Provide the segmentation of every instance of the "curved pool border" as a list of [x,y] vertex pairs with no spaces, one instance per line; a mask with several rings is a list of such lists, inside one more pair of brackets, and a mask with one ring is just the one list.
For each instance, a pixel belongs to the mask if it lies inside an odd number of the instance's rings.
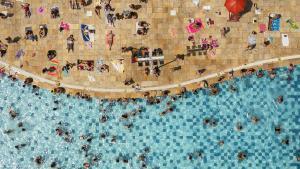
[[231,71],[237,71],[243,69],[245,69],[257,66],[262,66],[265,64],[269,64],[276,63],[282,61],[286,61],[296,59],[300,59],[300,55],[291,55],[289,56],[279,57],[270,59],[262,60],[242,65],[237,67],[231,68],[221,71],[217,73],[214,73],[194,79],[185,81],[183,82],[166,85],[157,86],[149,87],[141,87],[140,91],[133,88],[101,88],[87,87],[78,85],[74,85],[65,83],[61,83],[58,81],[54,81],[34,74],[26,71],[22,69],[18,68],[7,63],[2,61],[0,61],[0,65],[10,72],[14,74],[15,73],[18,75],[22,75],[26,77],[31,77],[34,81],[38,82],[45,83],[54,87],[63,87],[67,89],[76,90],[82,90],[90,92],[117,93],[122,93],[141,92],[166,90],[185,86],[196,83],[202,82],[203,80],[207,80],[219,77]]

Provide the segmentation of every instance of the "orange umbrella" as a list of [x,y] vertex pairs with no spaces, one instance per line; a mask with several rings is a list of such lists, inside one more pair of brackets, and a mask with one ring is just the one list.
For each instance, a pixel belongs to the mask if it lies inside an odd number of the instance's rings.
[[225,5],[225,6],[229,12],[234,14],[238,14],[243,11],[245,10],[246,4],[246,0],[226,0]]

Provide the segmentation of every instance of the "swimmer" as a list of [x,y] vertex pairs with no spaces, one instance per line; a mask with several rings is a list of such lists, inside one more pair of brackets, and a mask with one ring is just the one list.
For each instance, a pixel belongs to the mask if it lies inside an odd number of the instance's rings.
[[258,79],[259,78],[262,78],[264,76],[264,72],[261,70],[259,70],[256,75]]
[[23,123],[21,122],[19,122],[18,125],[18,127],[23,127]]
[[241,161],[245,160],[247,156],[246,153],[242,152],[239,152],[237,158],[238,156],[238,160]]
[[231,92],[236,92],[237,90],[237,88],[235,86],[231,85],[230,84],[229,89]]
[[18,144],[20,145],[16,145],[15,148],[18,150],[26,146],[26,144]]
[[295,65],[291,64],[288,66],[288,71],[291,72],[293,72],[295,68]]
[[195,154],[194,155],[197,157],[202,158],[203,154],[201,151],[197,151],[193,153]]
[[10,108],[9,113],[10,117],[13,119],[15,119],[16,118],[18,114],[17,114],[15,110],[14,112],[14,110]]
[[252,123],[255,124],[259,122],[259,118],[256,116],[252,116],[251,119]]
[[219,93],[219,89],[215,87],[214,87],[212,88],[211,89],[211,93],[209,94],[213,95],[217,95]]
[[133,127],[133,124],[131,123],[130,124],[126,124],[123,126],[129,129]]
[[281,143],[285,145],[289,145],[289,139],[287,138],[283,139],[282,139]]
[[213,119],[211,119],[209,123],[210,126],[212,127],[216,127],[217,125],[217,121]]
[[277,99],[277,101],[279,104],[283,102],[283,96],[278,96]]
[[82,146],[81,149],[82,150],[86,152],[88,151],[90,147],[88,146],[90,145],[86,145],[86,144]]
[[90,166],[91,165],[87,162],[86,161],[83,165],[84,169],[88,169]]
[[236,129],[237,131],[241,131],[243,128],[242,124],[239,122],[236,124]]
[[42,157],[43,156],[37,156],[34,161],[35,161],[36,164],[41,165],[44,161]]
[[50,165],[50,168],[54,168],[58,165],[57,164],[56,162],[52,162]]
[[124,119],[128,119],[129,115],[130,114],[126,113],[124,115],[123,113],[121,117]]
[[100,138],[105,139],[107,135],[105,133],[101,133],[100,136]]
[[12,129],[7,129],[9,130],[4,130],[4,134],[9,134],[15,131]]
[[87,142],[90,143],[92,142],[93,137],[91,136],[87,138]]
[[162,116],[163,116],[167,114],[167,111],[164,111],[159,114]]
[[145,147],[144,150],[145,153],[149,153],[150,152],[150,148],[149,147]]
[[211,121],[211,119],[209,118],[205,118],[203,121],[204,126],[205,125],[208,125]]
[[224,140],[221,140],[217,143],[221,146],[225,145],[224,144]]
[[116,136],[112,136],[111,142],[114,143],[116,143],[116,139],[117,137]]
[[101,123],[105,123],[108,119],[108,116],[107,115],[103,115],[103,117],[102,115],[100,119],[99,119]]
[[141,156],[140,154],[138,158],[139,160],[144,162],[146,159],[146,155],[145,154],[141,154]]
[[78,138],[81,140],[85,140],[87,137],[88,136],[82,135]]
[[57,135],[62,136],[63,134],[63,130],[60,128],[56,128],[56,130],[55,130]]

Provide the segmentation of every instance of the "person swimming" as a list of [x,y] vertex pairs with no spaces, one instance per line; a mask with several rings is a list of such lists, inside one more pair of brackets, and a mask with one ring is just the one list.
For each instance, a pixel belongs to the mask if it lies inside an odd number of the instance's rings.
[[28,144],[23,143],[23,144],[16,145],[15,147],[18,151],[19,150],[27,145]]
[[236,129],[237,131],[241,131],[243,128],[242,124],[239,122],[236,124]]
[[19,128],[23,127],[23,123],[21,122],[19,122],[18,125]]
[[275,127],[275,132],[276,134],[280,134],[282,130],[280,126],[279,125]]
[[112,143],[116,143],[116,141],[117,137],[114,135],[113,134],[111,141]]
[[208,125],[211,121],[211,119],[209,118],[204,118],[203,123],[204,125]]
[[285,145],[289,145],[289,139],[287,138],[283,138],[285,139],[282,139],[281,143]]
[[50,164],[50,168],[55,168],[57,165],[58,164],[54,161]]
[[10,117],[13,119],[15,119],[17,117],[18,113],[17,112],[10,108],[9,113]]
[[239,152],[237,156],[238,160],[241,161],[245,160],[247,157],[246,153],[244,152]]
[[255,124],[259,122],[259,118],[256,116],[252,116],[251,119],[252,123]]
[[35,163],[39,165],[43,164],[44,160],[42,156],[37,156],[34,161],[35,161]]
[[108,116],[106,115],[102,115],[99,120],[100,120],[101,123],[105,123],[108,119]]
[[57,135],[60,136],[62,136],[64,132],[61,128],[57,127],[59,128],[55,128],[57,129],[55,130]]
[[101,139],[105,139],[107,135],[106,133],[101,133],[100,136]]
[[83,165],[84,169],[88,169],[90,166],[91,165],[87,162],[86,161]]
[[4,130],[4,134],[10,134],[15,131],[12,129],[6,129],[8,130]]
[[283,96],[278,96],[277,99],[277,101],[279,104],[283,102]]
[[224,140],[221,140],[218,142],[219,146],[223,146],[224,144]]

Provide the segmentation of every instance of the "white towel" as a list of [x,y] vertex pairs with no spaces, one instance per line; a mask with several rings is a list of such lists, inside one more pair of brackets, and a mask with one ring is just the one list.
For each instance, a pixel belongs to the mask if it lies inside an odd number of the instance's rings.
[[282,39],[282,45],[285,47],[289,46],[289,38],[287,34],[283,34],[281,35]]

